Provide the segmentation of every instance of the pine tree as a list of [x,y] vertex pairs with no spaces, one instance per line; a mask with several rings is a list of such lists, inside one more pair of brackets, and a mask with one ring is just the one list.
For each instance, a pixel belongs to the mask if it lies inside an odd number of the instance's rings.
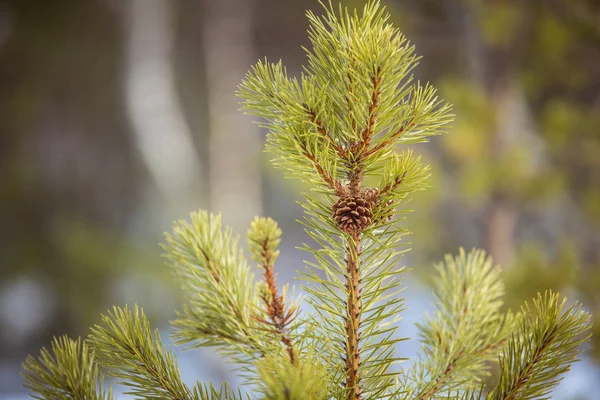
[[[589,314],[552,292],[539,295],[517,312],[502,312],[503,287],[499,270],[481,249],[450,255],[436,268],[436,312],[419,325],[422,353],[409,367],[403,367],[394,347],[402,339],[397,326],[405,301],[400,295],[401,256],[408,250],[401,240],[408,232],[400,226],[410,194],[425,188],[429,170],[411,151],[396,153],[397,146],[426,142],[430,136],[441,134],[453,117],[450,106],[436,96],[435,88],[413,81],[411,73],[419,59],[405,37],[389,23],[386,10],[373,0],[361,12],[327,6],[323,17],[308,12],[312,50],[308,50],[308,63],[300,78],[289,77],[282,63],[258,62],[238,88],[244,110],[258,117],[269,131],[267,148],[274,156],[274,164],[312,188],[303,201],[306,231],[315,244],[301,247],[313,257],[302,274],[306,296],[300,299],[286,286],[278,288],[274,274],[282,232],[274,220],[256,217],[248,232],[249,252],[264,276],[257,280],[231,229],[222,227],[221,218],[204,211],[192,212],[190,221],[176,221],[163,246],[169,263],[178,275],[187,299],[173,324],[175,342],[190,347],[212,346],[239,367],[239,372],[254,391],[251,397],[270,399],[512,399],[545,398],[578,356],[581,344],[588,338]],[[142,309],[137,306],[111,309],[85,340],[59,338],[37,358],[29,357],[24,364],[26,385],[37,399],[111,399],[112,394],[102,388],[104,370],[138,399],[233,399],[251,396],[225,385],[197,384],[191,387],[182,382],[174,353],[164,348],[158,331],[152,329]],[[499,363],[500,380],[486,388],[482,383],[492,362]]]

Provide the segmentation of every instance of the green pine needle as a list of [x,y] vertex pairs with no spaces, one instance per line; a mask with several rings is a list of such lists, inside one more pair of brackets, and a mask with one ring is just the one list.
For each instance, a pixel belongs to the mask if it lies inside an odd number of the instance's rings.
[[64,336],[53,339],[50,350],[43,348],[38,359],[29,356],[23,364],[25,381],[24,386],[31,390],[33,397],[37,399],[54,400],[107,400],[112,399],[111,391],[105,392],[102,388],[103,377],[94,356],[89,350],[87,344],[80,339],[74,340]]
[[581,305],[576,303],[567,307],[567,300],[556,293],[547,292],[543,295],[538,293],[531,307],[527,302],[521,310],[525,316],[518,324],[509,339],[503,347],[500,357],[501,376],[497,386],[487,395],[486,399],[502,400],[523,399],[548,399],[551,391],[560,381],[560,376],[569,370],[571,365],[582,351],[581,345],[589,339],[591,323],[590,314],[581,309]]
[[[174,224],[173,233],[166,234],[165,255],[177,274],[188,299],[177,319],[173,323],[175,330],[173,336],[179,344],[189,344],[195,347],[214,346],[233,357],[241,352],[251,357],[261,352],[266,345],[264,333],[260,331],[253,315],[259,311],[259,299],[254,277],[242,252],[238,246],[239,236],[234,236],[230,228],[223,229],[220,216],[211,215],[204,211],[191,213],[191,222],[181,221]],[[238,361],[245,362],[245,357],[238,357]]]
[[122,308],[116,307],[101,318],[103,323],[92,328],[92,332],[89,339],[91,346],[103,365],[109,368],[111,375],[117,378],[118,382],[130,388],[129,393],[145,399],[154,399],[171,398],[183,400],[197,399],[192,392],[181,380],[178,366],[174,354],[164,349],[158,330],[152,331],[149,322],[141,309],[136,305],[132,311],[128,307]]

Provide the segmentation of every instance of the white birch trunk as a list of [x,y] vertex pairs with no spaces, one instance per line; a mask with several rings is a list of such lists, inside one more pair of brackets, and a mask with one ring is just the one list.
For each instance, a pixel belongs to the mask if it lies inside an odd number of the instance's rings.
[[213,212],[222,212],[224,220],[238,232],[245,232],[252,218],[262,212],[260,157],[262,143],[259,130],[250,120],[239,111],[239,101],[235,94],[237,86],[249,67],[257,61],[253,37],[253,20],[254,2],[249,0],[207,0],[205,4],[204,29],[204,43],[208,93],[210,137],[210,204]]
[[203,193],[203,182],[202,165],[194,146],[190,130],[185,120],[176,88],[176,83],[173,62],[174,29],[173,22],[173,2],[169,0],[128,0],[124,8],[124,27],[126,31],[126,58],[125,73],[126,103],[128,115],[131,122],[134,139],[148,170],[156,185],[165,198],[170,209],[179,212],[183,209],[195,208],[202,199],[197,198]]

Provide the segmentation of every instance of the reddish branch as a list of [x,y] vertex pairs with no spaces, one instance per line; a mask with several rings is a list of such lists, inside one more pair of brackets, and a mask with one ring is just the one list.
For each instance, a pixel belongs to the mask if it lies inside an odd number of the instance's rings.
[[[319,162],[314,154],[310,151],[305,143],[300,143],[302,148],[302,154],[311,161],[317,172],[328,186],[335,191],[336,195],[340,196],[343,194],[344,190],[342,183],[337,180],[327,172]],[[317,132],[323,136],[335,150],[339,156],[344,159],[348,158],[346,152],[341,145],[337,144],[333,138],[329,133],[320,119],[318,119],[316,113],[309,108],[307,104],[303,104],[304,109],[308,113],[311,122],[317,126]]]
[[367,126],[363,131],[361,137],[363,145],[363,148],[367,148],[370,144],[376,117],[376,111],[379,104],[379,100],[381,93],[379,87],[381,80],[377,75],[379,75],[379,69],[376,74],[372,78],[373,89],[372,93],[371,100],[368,111],[369,119]]
[[326,139],[335,150],[340,157],[345,160],[348,158],[348,154],[341,145],[337,144],[325,127],[323,123],[317,116],[314,110],[310,109],[308,105],[304,104],[304,108],[309,115],[312,123],[313,123],[317,126],[317,130],[320,135]]
[[311,161],[317,172],[328,186],[336,192],[336,195],[341,196],[344,192],[344,188],[342,184],[332,176],[324,170],[324,169],[313,154],[309,151],[305,144],[301,144],[302,150],[304,156]]
[[267,312],[270,321],[260,320],[272,326],[276,332],[280,337],[281,342],[286,346],[290,361],[293,365],[295,362],[295,356],[293,344],[287,332],[287,327],[291,322],[294,316],[294,311],[285,309],[283,298],[278,292],[275,280],[273,254],[272,250],[268,245],[268,237],[261,244],[261,256],[264,261],[261,266],[264,271],[264,277],[269,294],[262,297],[262,299],[267,308]]
[[[410,123],[380,143],[370,148],[373,136],[381,96],[379,70],[372,77],[373,88],[368,108],[368,120],[363,130],[357,133],[358,140],[347,144],[345,149],[337,144],[319,121],[315,113],[307,109],[313,123],[317,125],[318,132],[331,143],[340,157],[345,161],[348,168],[347,186],[342,185],[327,174],[320,167],[313,156],[304,147],[304,153],[313,163],[327,184],[335,190],[338,196],[349,195],[355,197],[361,196],[361,183],[364,176],[364,167],[363,162],[371,155],[391,144],[406,130],[415,124]],[[346,300],[345,331],[346,335],[345,350],[345,386],[347,390],[347,400],[357,400],[361,399],[360,370],[361,361],[360,346],[360,336],[362,304],[361,299],[360,276],[361,230],[348,236],[346,243]],[[385,193],[394,189],[403,182],[406,172],[403,175],[383,188],[380,193]],[[349,75],[349,94],[352,95],[352,83]],[[351,105],[348,101],[348,111],[352,110]],[[346,96],[347,102],[350,96]]]
[[[361,247],[360,236],[362,232],[356,232],[347,240],[346,253],[346,284],[347,294],[345,323],[346,339],[345,372],[346,376],[347,400],[359,400],[361,395],[360,376],[360,342],[361,308],[361,295],[359,266]],[[348,174],[349,183],[348,187],[352,196],[358,196],[360,193],[360,188],[363,175],[361,166],[358,166]]]
[[347,298],[347,305],[345,321],[345,327],[347,340],[346,345],[345,367],[346,371],[346,388],[348,389],[347,400],[353,400],[360,399],[361,392],[360,381],[360,350],[359,346],[360,336],[361,306],[361,294],[359,274],[359,255],[361,250],[360,237],[360,233],[357,233],[347,240],[347,272],[346,276]]
[[399,177],[398,177],[392,182],[380,189],[379,195],[380,197],[385,194],[395,189],[400,185],[402,184],[406,177],[407,173],[406,171]]
[[394,142],[397,138],[401,136],[406,130],[414,126],[416,123],[412,122],[407,125],[401,128],[390,136],[388,139],[381,142],[375,146],[361,154],[358,161],[364,161],[368,157]]

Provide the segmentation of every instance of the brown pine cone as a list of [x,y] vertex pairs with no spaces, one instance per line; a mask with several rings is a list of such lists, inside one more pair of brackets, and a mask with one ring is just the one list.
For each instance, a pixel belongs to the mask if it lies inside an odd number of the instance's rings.
[[393,206],[394,202],[393,200],[389,200],[384,204],[387,209],[385,214],[380,216],[378,221],[376,222],[378,223],[385,222],[389,222],[393,217],[395,213],[395,210]]
[[378,202],[379,198],[379,190],[376,188],[370,188],[365,190],[363,194],[363,198],[368,201],[371,205],[373,207]]
[[362,196],[366,200],[371,204],[371,210],[375,210],[378,209],[384,211],[383,214],[378,216],[377,220],[373,220],[373,223],[378,225],[382,223],[390,221],[393,217],[395,209],[392,206],[394,202],[393,200],[384,201],[379,197],[379,193],[380,193],[378,188],[370,188],[365,190]]
[[333,206],[333,217],[339,228],[343,231],[350,234],[356,234],[367,228],[372,223],[372,203],[361,196],[357,197],[347,195],[340,198]]

